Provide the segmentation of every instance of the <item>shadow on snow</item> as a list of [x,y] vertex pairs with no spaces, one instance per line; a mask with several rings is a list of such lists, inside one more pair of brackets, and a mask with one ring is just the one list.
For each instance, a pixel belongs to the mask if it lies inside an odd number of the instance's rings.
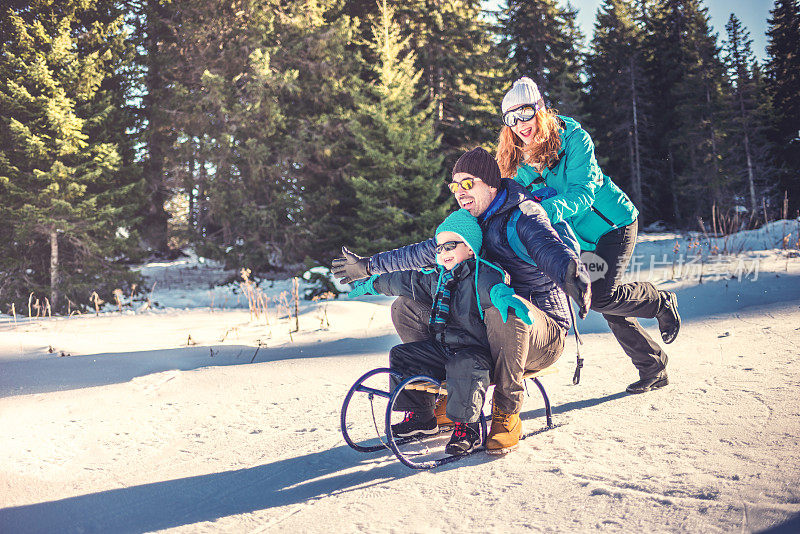
[[0,362],[0,398],[17,395],[41,393],[123,383],[142,376],[172,370],[189,371],[205,367],[250,364],[255,354],[254,363],[260,363],[303,358],[330,357],[388,352],[399,340],[395,334],[366,338],[344,338],[330,341],[285,345],[273,348],[261,347],[256,354],[256,347],[243,345],[200,346],[132,352],[106,353],[60,357],[53,355]]
[[[388,452],[363,455],[343,445],[332,449],[278,461],[251,468],[202,475],[115,489],[53,501],[0,509],[0,531],[20,533],[81,532],[113,532],[119,534],[166,529],[284,506],[310,504],[315,499],[336,495],[411,476],[419,472],[409,469],[393,459]],[[556,414],[598,405],[624,397],[627,393],[622,392],[592,399],[572,402],[553,408]],[[456,469],[459,465],[490,462],[500,458],[480,454],[446,466],[436,471]],[[544,409],[524,412],[525,419],[543,420]],[[271,521],[280,521],[282,515]]]

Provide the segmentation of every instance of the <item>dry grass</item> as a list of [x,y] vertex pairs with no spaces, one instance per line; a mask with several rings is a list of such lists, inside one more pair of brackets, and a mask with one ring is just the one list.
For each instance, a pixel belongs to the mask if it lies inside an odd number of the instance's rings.
[[122,301],[123,293],[121,289],[118,288],[113,291],[114,298],[118,309],[119,314],[120,313],[122,312]]
[[247,299],[250,313],[250,321],[254,320],[258,321],[263,315],[265,326],[270,326],[269,315],[269,298],[263,292],[251,279],[251,269],[242,268],[240,272],[243,281],[239,283],[240,289]]
[[94,305],[96,316],[99,316],[99,307],[106,302],[101,299],[96,291],[93,291],[89,298],[89,302]]
[[312,298],[312,301],[321,303],[320,304],[317,309],[320,322],[320,329],[326,329],[330,328],[330,322],[327,315],[328,301],[336,297],[333,292],[326,292]]
[[[269,316],[270,306],[270,299],[251,278],[252,270],[244,268],[239,272],[243,281],[238,284],[247,301],[250,314],[250,321],[259,321],[263,319],[265,328],[271,325]],[[284,315],[290,319],[294,318],[294,329],[290,331],[290,340],[291,334],[300,330],[299,319],[299,279],[295,277],[292,281],[292,288],[291,293],[283,291],[274,299],[276,316],[280,318]]]
[[292,280],[292,297],[294,313],[295,323],[295,328],[294,332],[299,332],[300,329],[299,324],[299,278],[295,277]]

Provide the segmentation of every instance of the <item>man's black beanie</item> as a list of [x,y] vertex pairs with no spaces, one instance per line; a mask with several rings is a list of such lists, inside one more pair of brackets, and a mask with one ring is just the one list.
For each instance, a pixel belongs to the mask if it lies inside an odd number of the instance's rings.
[[496,161],[487,151],[480,147],[476,147],[462,155],[458,160],[453,168],[452,176],[460,172],[465,172],[479,178],[489,186],[495,188],[500,188],[501,173],[498,165]]

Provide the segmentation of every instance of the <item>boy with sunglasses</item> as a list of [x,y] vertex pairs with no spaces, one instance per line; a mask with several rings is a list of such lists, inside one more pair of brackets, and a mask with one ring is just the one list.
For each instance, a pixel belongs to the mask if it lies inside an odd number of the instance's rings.
[[[478,220],[463,209],[449,215],[436,231],[436,252],[437,270],[399,271],[370,277],[367,281],[356,282],[350,297],[371,294],[407,297],[427,306],[430,311],[427,339],[394,346],[390,352],[390,367],[407,376],[422,374],[447,382],[448,397],[446,415],[456,426],[444,452],[451,455],[466,454],[480,444],[479,419],[489,384],[492,361],[484,318],[485,312],[493,306],[506,321],[510,307],[528,325],[530,321],[527,309],[509,286],[504,283],[505,273],[499,268],[481,259],[479,255],[483,239]],[[436,396],[425,392],[406,390],[398,396],[395,409],[407,412],[404,421],[391,426],[396,437],[406,437],[435,434],[439,432],[435,410]],[[396,387],[400,380],[392,377],[392,388]]]

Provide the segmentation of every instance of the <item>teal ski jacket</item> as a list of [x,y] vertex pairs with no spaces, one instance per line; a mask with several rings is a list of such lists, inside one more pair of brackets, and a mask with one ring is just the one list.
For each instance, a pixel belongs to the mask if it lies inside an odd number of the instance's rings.
[[553,225],[565,220],[574,231],[583,250],[594,250],[599,239],[611,230],[628,225],[638,218],[638,211],[629,198],[609,177],[603,174],[595,158],[594,145],[588,133],[572,117],[558,116],[562,122],[561,145],[558,162],[539,173],[532,166],[523,163],[518,170],[514,180],[530,191],[547,186],[554,188],[558,195],[540,201]]

